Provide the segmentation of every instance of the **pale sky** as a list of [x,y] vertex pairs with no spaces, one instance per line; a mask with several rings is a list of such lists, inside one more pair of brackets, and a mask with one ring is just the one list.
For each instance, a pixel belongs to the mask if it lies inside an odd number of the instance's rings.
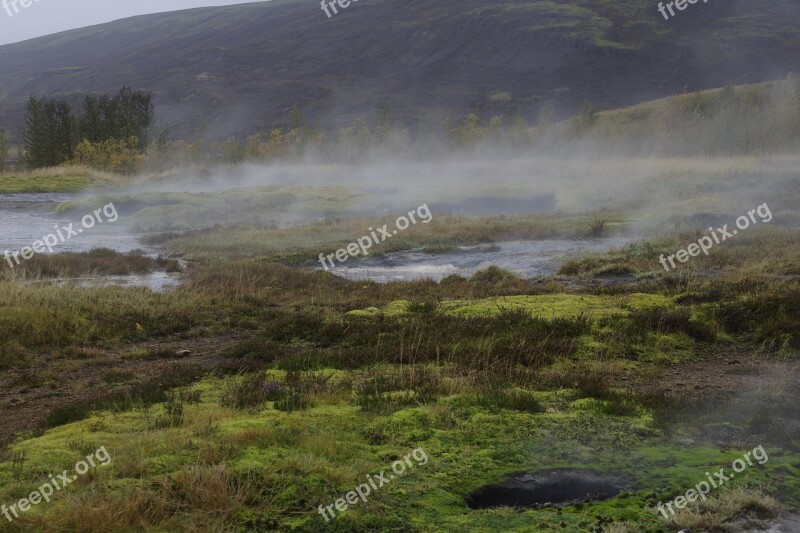
[[153,13],[173,11],[198,7],[215,6],[249,3],[245,0],[27,0],[21,0],[26,3],[30,2],[29,7],[22,7],[17,0],[18,14],[9,4],[10,16],[2,3],[10,4],[13,0],[0,0],[0,30],[0,45],[11,43],[72,29],[80,28],[132,16]]

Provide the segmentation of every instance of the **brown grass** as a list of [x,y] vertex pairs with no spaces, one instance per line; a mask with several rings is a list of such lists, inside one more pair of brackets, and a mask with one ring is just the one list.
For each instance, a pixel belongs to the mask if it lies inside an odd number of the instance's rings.
[[693,531],[730,531],[726,528],[733,521],[740,518],[755,520],[760,520],[777,517],[782,507],[778,501],[760,488],[743,485],[732,488],[722,489],[716,496],[710,497],[706,500],[696,502],[693,506],[678,510],[671,522],[677,529],[687,529]]
[[0,276],[5,276],[9,278],[20,277],[27,279],[34,278],[73,277],[90,274],[97,275],[125,275],[147,273],[154,271],[179,272],[181,268],[177,260],[171,259],[149,257],[139,250],[126,253],[120,253],[107,248],[97,248],[88,252],[64,252],[52,254],[36,254],[28,260],[23,260],[12,268],[8,266],[8,261],[3,261],[0,267]]

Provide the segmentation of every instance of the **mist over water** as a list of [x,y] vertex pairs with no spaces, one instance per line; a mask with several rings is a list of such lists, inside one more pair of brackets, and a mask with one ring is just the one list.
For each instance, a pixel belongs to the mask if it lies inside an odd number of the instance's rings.
[[[313,223],[329,216],[385,215],[405,212],[427,202],[435,216],[447,214],[474,216],[544,212],[585,213],[624,212],[629,233],[660,232],[673,229],[676,223],[686,224],[683,213],[699,213],[695,226],[725,221],[767,201],[780,212],[797,189],[792,172],[800,162],[797,156],[709,157],[622,157],[609,153],[598,155],[587,148],[552,154],[534,150],[502,150],[485,147],[475,152],[420,154],[410,151],[367,152],[352,161],[328,161],[310,154],[304,161],[205,168],[194,167],[147,177],[135,184],[102,193],[119,204],[122,219],[137,232],[179,231],[207,228],[219,224],[237,224],[283,226]],[[796,217],[776,215],[777,225],[796,224]],[[122,199],[135,200],[138,208],[123,211]]]
[[[73,194],[32,193],[28,194],[0,194],[0,227],[4,228],[0,236],[0,251],[8,250],[16,251],[51,233],[56,233],[59,228],[72,223],[75,228],[80,226],[81,215],[69,215],[55,214],[54,210],[60,203],[77,199],[81,195]],[[141,235],[133,233],[119,219],[116,223],[105,221],[85,230],[80,234],[57,244],[54,248],[54,252],[81,252],[100,247],[110,248],[120,252],[126,252],[144,248],[138,239]]]

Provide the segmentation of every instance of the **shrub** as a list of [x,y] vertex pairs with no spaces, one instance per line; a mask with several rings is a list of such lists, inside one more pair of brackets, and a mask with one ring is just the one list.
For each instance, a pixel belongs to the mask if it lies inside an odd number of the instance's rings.
[[595,216],[592,220],[589,225],[588,235],[593,238],[599,238],[605,235],[606,220],[597,216]]
[[519,279],[518,276],[511,272],[493,265],[485,269],[475,272],[471,278],[471,281],[476,283],[499,284],[510,281],[515,281]]
[[571,276],[578,276],[581,272],[581,264],[573,260],[570,260],[560,267],[558,271],[558,275]]
[[84,140],[76,147],[74,156],[70,163],[85,165],[97,169],[126,174],[131,174],[136,171],[137,166],[141,157],[138,149],[139,141],[137,137],[133,136],[125,140],[110,139],[95,143]]

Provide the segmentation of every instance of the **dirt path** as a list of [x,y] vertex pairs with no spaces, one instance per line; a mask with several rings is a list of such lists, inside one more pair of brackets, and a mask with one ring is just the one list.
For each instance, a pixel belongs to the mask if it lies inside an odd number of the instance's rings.
[[684,397],[710,400],[722,396],[728,396],[739,391],[743,388],[755,388],[768,385],[767,378],[776,386],[800,385],[800,360],[779,360],[740,351],[730,348],[723,348],[701,356],[700,360],[664,368],[657,380],[647,379],[633,374],[627,377],[628,385],[639,391],[659,391],[668,395],[679,395]]
[[[206,373],[231,360],[222,357],[222,351],[245,337],[237,333],[219,337],[166,340],[161,342],[139,343],[111,351],[92,349],[84,350],[91,357],[86,359],[56,359],[42,355],[35,357],[28,368],[14,368],[2,373],[0,377],[0,419],[4,420],[0,428],[0,444],[6,444],[21,434],[41,428],[51,410],[55,407],[94,397],[105,391],[113,391],[161,375],[177,363],[181,365],[196,365]],[[127,356],[133,348],[148,348],[175,355],[171,357],[149,358],[131,358]],[[180,354],[180,350],[189,350],[189,354]]]

